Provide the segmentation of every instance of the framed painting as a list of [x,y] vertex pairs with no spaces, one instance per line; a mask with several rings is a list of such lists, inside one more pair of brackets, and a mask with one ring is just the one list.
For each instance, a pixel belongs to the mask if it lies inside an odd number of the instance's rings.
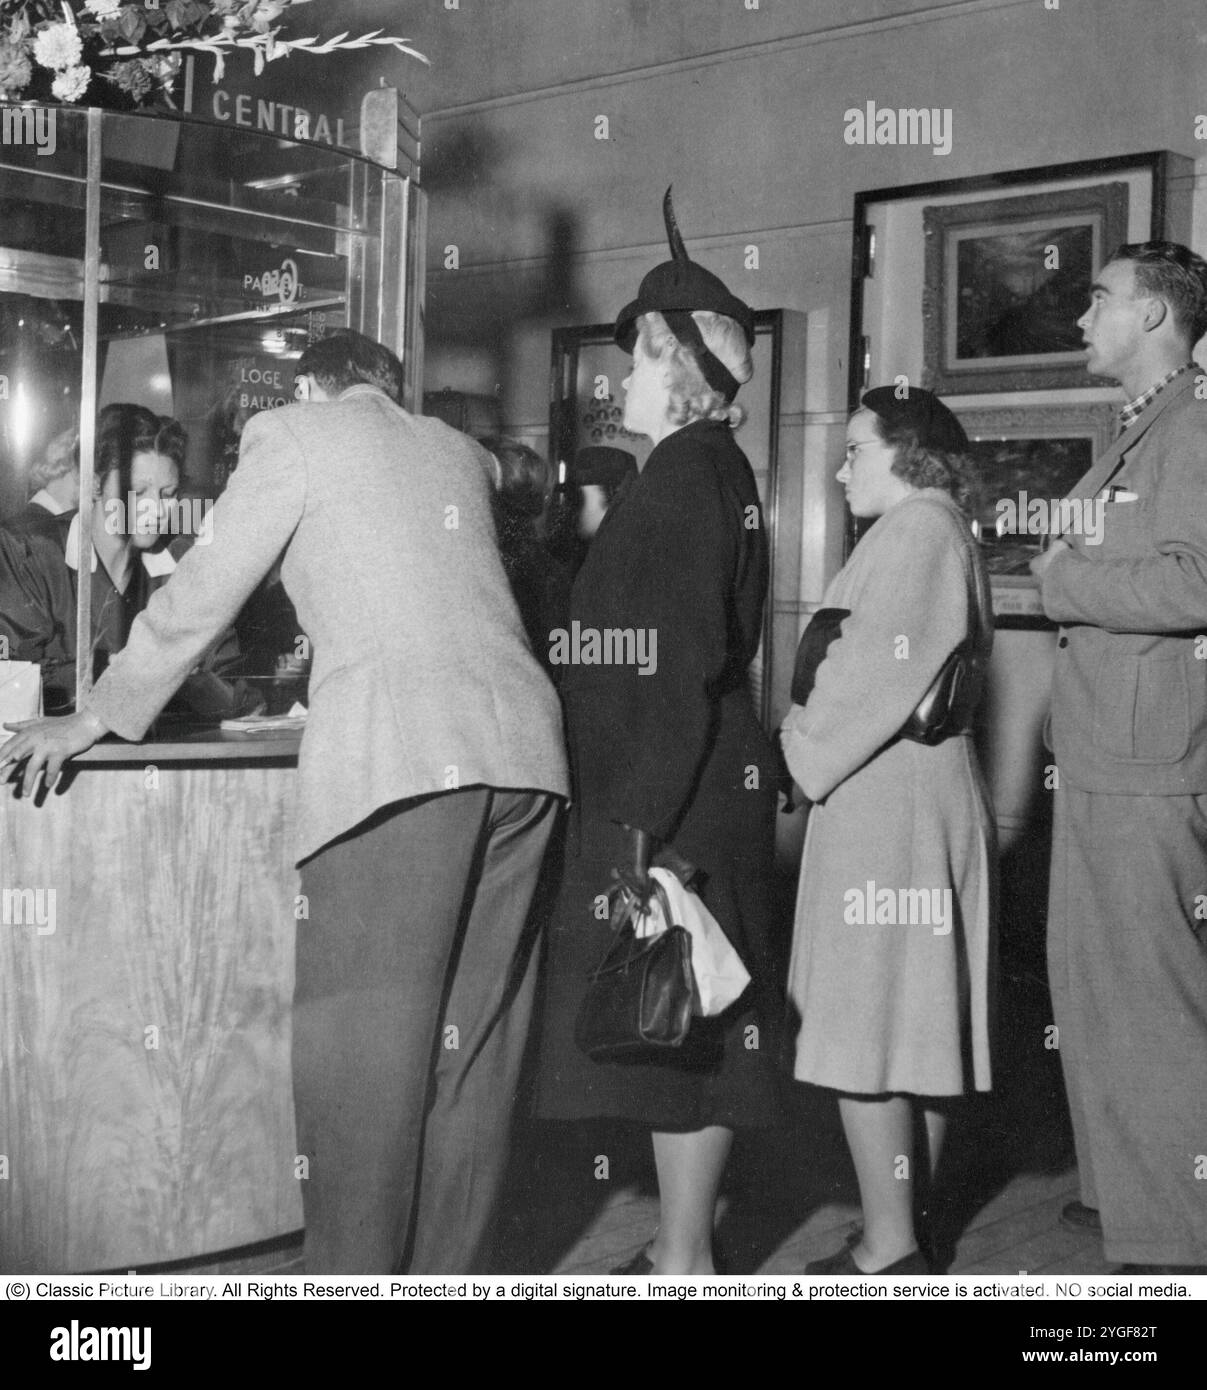
[[863,391],[904,377],[950,397],[995,395],[1007,392],[1103,391],[1110,384],[1086,374],[1077,321],[1087,308],[1093,273],[1118,243],[1166,239],[1190,244],[1195,180],[1194,160],[1168,151],[1149,152],[857,192],[854,201],[847,408],[854,410]]
[[1127,241],[1129,188],[1125,182],[1112,182],[1069,190],[923,208],[926,266],[923,308],[925,366],[922,384],[940,394],[1081,387],[1102,384],[1087,373],[1078,319],[1087,310],[1094,273],[1115,247]]
[[[1191,244],[1196,177],[1194,159],[1169,151],[1151,151],[1055,165],[997,171],[968,177],[859,191],[854,200],[847,410],[854,410],[868,388],[905,381],[932,388],[972,427],[986,476],[1026,478],[1047,470],[1049,495],[1101,448],[1111,429],[1096,409],[1121,395],[1116,383],[1088,375],[1077,322],[1087,309],[1093,275],[1118,244],[1162,239]],[[993,537],[994,592],[1001,626],[1044,621],[1021,553],[1011,561],[1004,537]],[[861,530],[849,515],[846,539],[848,554]]]
[[1059,516],[1059,501],[1092,466],[1111,440],[1116,414],[1111,404],[1080,404],[959,410],[959,416],[969,437],[974,480],[970,511],[990,574],[995,616],[998,626],[1050,626],[1039,603],[1039,583],[1030,575],[1029,562],[1040,553],[1054,517]]

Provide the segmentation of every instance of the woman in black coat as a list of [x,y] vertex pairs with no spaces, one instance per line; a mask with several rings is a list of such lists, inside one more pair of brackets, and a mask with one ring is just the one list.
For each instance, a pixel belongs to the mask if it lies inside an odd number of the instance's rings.
[[[750,378],[751,314],[717,279],[682,258],[647,275],[641,294],[617,324],[617,339],[635,353],[626,388],[625,426],[656,441],[643,470],[608,512],[575,581],[562,686],[575,789],[565,877],[549,935],[537,1110],[550,1118],[614,1117],[644,1123],[651,1128],[661,1201],[661,1223],[652,1244],[626,1268],[630,1273],[705,1274],[713,1272],[712,1233],[715,1203],[735,1128],[771,1124],[778,1111],[766,1005],[775,804],[774,758],[748,692],[747,672],[758,645],[768,581],[767,542],[753,474],[731,431],[742,412],[730,403],[739,382]],[[643,830],[701,870],[700,895],[740,954],[753,979],[746,993],[718,1019],[693,1019],[689,1043],[670,1061],[647,1064],[598,1064],[576,1049],[573,1033],[588,974],[606,953],[612,934],[598,907],[615,868],[630,862],[631,830]],[[611,665],[584,663],[593,631],[632,629],[635,660]],[[648,309],[677,297],[684,311]]]

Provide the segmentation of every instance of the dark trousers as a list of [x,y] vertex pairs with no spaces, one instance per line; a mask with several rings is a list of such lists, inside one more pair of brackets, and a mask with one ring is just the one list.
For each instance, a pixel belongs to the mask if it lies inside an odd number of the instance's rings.
[[1202,920],[1201,895],[1207,891],[1207,796],[1100,795],[1065,788],[1056,795],[1048,943],[1049,978],[1076,1145],[1082,1201],[1100,1210],[1106,1256],[1126,1264],[1207,1264],[1207,1008],[1207,924]]
[[292,1064],[299,1154],[309,1161],[302,1183],[306,1270],[311,1273],[392,1273],[409,1257],[409,1272],[461,1274],[480,1270],[508,1154],[510,1120],[530,1022],[538,954],[528,921],[531,899],[555,816],[556,798],[543,794],[475,788],[398,804],[306,861],[300,878],[310,917],[297,925]]

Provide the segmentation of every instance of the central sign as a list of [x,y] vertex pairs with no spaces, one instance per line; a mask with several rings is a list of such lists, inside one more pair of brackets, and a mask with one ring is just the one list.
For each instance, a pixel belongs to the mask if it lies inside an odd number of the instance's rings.
[[347,139],[344,118],[323,112],[316,113],[299,105],[253,97],[247,93],[234,93],[223,88],[214,88],[210,101],[210,113],[214,120],[277,135],[294,140],[310,140],[344,148],[351,148]]

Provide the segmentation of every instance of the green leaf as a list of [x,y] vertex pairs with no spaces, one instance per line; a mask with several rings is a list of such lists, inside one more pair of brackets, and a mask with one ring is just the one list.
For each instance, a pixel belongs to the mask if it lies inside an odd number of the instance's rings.
[[209,16],[210,12],[206,6],[200,5],[193,0],[166,0],[163,9],[173,31],[185,31],[194,29]]
[[141,11],[133,8],[126,8],[121,12],[118,24],[119,29],[123,37],[130,43],[136,43],[141,39],[147,28],[146,21]]

